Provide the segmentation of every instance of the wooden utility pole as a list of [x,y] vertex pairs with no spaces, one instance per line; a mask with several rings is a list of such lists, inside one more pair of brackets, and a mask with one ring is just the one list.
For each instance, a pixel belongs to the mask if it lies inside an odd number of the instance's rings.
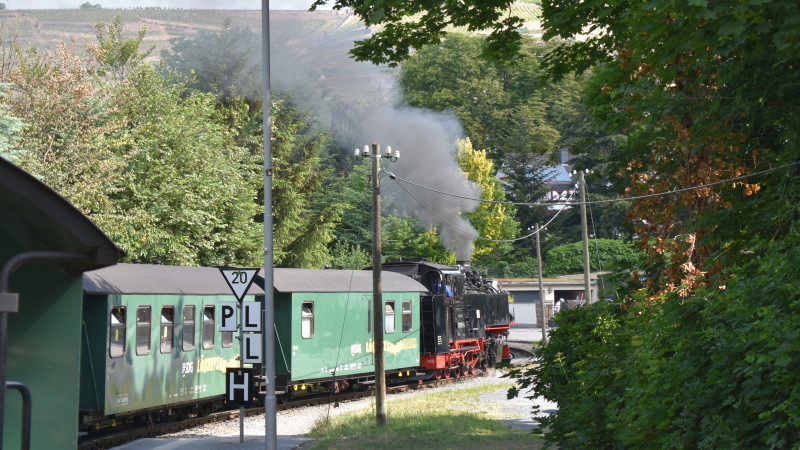
[[542,274],[542,267],[540,245],[540,235],[541,229],[538,223],[536,223],[536,246],[537,254],[538,272],[539,294],[541,305],[542,337],[542,344],[547,344],[547,337],[546,330],[547,324],[543,283]]
[[384,310],[382,295],[382,285],[381,272],[382,268],[381,255],[381,241],[380,170],[380,162],[383,157],[393,162],[399,159],[399,151],[392,153],[391,147],[387,146],[386,154],[381,155],[379,143],[373,143],[371,148],[365,145],[363,152],[356,148],[354,156],[358,159],[372,158],[372,238],[373,296],[373,330],[375,378],[376,412],[378,426],[385,426],[387,422],[385,369],[384,362],[384,326],[383,322]]
[[581,202],[580,206],[582,230],[583,252],[584,278],[585,291],[584,296],[584,301],[586,305],[590,304],[592,299],[590,281],[590,263],[588,239],[587,206],[587,197],[585,183],[585,172],[582,170],[578,172],[579,178],[579,185],[581,197]]
[[373,322],[374,344],[375,385],[376,407],[376,415],[378,427],[387,425],[386,388],[384,360],[384,338],[382,288],[381,271],[382,267],[381,254],[380,180],[380,166],[381,156],[379,143],[372,143],[372,208],[373,212],[372,225],[372,239],[373,293]]

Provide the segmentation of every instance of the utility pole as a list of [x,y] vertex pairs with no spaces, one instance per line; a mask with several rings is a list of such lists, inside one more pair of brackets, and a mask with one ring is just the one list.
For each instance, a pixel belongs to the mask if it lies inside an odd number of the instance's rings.
[[580,192],[581,196],[581,202],[580,206],[582,230],[583,254],[584,276],[584,281],[585,289],[584,300],[587,305],[591,303],[590,268],[590,261],[588,240],[587,205],[587,197],[585,183],[585,171],[578,171]]
[[538,223],[536,223],[536,246],[537,254],[538,272],[539,292],[539,296],[541,304],[542,338],[542,343],[543,345],[547,343],[547,338],[546,329],[547,323],[545,309],[545,301],[542,274],[542,267],[540,245],[540,235],[541,229]]
[[379,427],[387,426],[386,389],[384,355],[384,329],[383,318],[384,308],[382,296],[382,280],[381,276],[382,264],[381,258],[380,187],[380,162],[383,157],[395,162],[399,157],[399,152],[392,153],[391,147],[387,146],[387,153],[381,156],[379,143],[373,143],[371,153],[369,147],[365,145],[363,152],[355,151],[356,158],[361,159],[368,157],[372,159],[372,237],[373,297],[373,330],[374,352],[376,411],[377,423]]

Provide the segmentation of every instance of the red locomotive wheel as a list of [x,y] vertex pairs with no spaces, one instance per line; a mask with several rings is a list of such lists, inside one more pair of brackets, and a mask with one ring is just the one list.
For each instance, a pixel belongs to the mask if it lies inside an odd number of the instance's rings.
[[443,375],[442,370],[438,369],[435,369],[434,372],[434,376],[436,380],[438,380],[442,379]]
[[449,379],[450,379],[452,374],[450,369],[444,369],[442,370],[443,372],[444,378]]

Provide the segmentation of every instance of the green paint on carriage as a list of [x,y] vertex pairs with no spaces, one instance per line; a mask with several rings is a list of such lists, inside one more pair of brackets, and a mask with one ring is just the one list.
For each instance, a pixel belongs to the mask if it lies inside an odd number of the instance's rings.
[[[276,375],[290,385],[364,376],[369,377],[374,374],[374,352],[371,281],[371,271],[320,271],[294,272],[300,276],[324,278],[316,280],[316,291],[303,291],[303,285],[314,282],[298,280],[293,286],[281,286],[279,281],[293,278],[283,271],[276,273],[275,314],[276,331]],[[420,293],[424,290],[418,282],[402,275],[384,272],[384,281],[382,314],[384,318],[384,358],[386,371],[412,370],[419,366],[420,343]],[[336,279],[345,279],[347,286],[336,286]]]

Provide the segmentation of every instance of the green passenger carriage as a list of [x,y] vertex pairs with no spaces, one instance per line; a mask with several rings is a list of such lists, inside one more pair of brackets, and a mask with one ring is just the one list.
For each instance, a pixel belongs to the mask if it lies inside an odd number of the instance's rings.
[[[239,345],[232,332],[219,332],[219,303],[236,299],[217,268],[164,266],[135,264],[119,264],[112,267],[86,273],[84,277],[84,331],[80,404],[82,416],[82,426],[92,431],[118,423],[119,418],[146,410],[152,411],[146,420],[156,421],[167,415],[200,414],[210,412],[213,403],[222,401],[225,391],[224,374],[227,367],[239,367]],[[260,288],[252,286],[249,294],[263,294]]]
[[[276,340],[276,393],[303,394],[312,386],[339,391],[358,383],[368,384],[374,381],[374,352],[372,308],[372,271],[287,269],[276,268],[274,277]],[[400,274],[383,271],[382,278],[384,333],[385,365],[387,379],[414,376],[419,365],[420,349],[420,296],[428,290],[417,281]]]

